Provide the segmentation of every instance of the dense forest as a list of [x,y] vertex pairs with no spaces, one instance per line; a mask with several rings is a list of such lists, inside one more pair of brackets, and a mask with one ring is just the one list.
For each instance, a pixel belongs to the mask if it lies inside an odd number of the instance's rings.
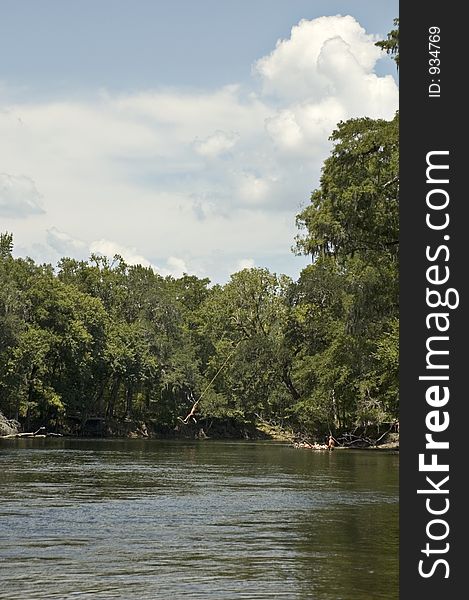
[[[312,193],[310,204],[296,217],[299,230],[294,251],[312,257],[297,281],[262,268],[245,269],[232,275],[226,285],[211,285],[209,280],[186,275],[180,278],[162,277],[150,268],[127,265],[119,255],[110,260],[94,254],[86,262],[64,257],[56,267],[13,256],[13,235],[5,231],[0,238],[0,410],[6,417],[20,420],[25,428],[43,426],[60,431],[83,431],[88,419],[99,420],[109,432],[111,423],[140,422],[163,432],[197,425],[209,432],[211,423],[253,424],[262,420],[314,436],[394,421],[398,414],[398,248],[399,130],[397,113],[392,121],[359,118],[340,123],[332,134],[333,148],[323,167],[319,188]],[[392,34],[383,47],[399,60]]]

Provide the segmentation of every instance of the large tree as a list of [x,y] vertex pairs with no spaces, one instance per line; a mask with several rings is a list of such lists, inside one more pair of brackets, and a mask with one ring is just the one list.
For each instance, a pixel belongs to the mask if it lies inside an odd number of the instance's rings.
[[312,265],[303,271],[295,291],[294,302],[301,339],[301,351],[296,362],[296,375],[302,387],[302,399],[299,405],[300,415],[308,417],[312,422],[325,421],[340,428],[363,422],[379,422],[396,416],[398,399],[397,372],[398,317],[399,133],[398,113],[391,121],[362,118],[341,122],[331,136],[334,146],[330,157],[325,161],[319,187],[311,195],[311,204],[298,215],[298,224],[303,232],[297,239],[297,251],[312,256]]

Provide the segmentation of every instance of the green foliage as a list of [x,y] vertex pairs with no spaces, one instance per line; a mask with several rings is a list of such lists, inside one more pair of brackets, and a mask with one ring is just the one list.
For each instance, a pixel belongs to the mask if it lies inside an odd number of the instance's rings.
[[216,288],[204,304],[204,335],[211,343],[213,354],[207,365],[208,378],[216,373],[226,358],[231,357],[214,383],[214,389],[223,399],[228,411],[233,411],[247,419],[253,419],[256,415],[275,420],[284,419],[292,402],[292,382],[288,379],[292,359],[286,350],[284,333],[286,328],[288,309],[286,297],[291,281],[288,277],[274,274],[265,269],[246,269],[231,276],[230,281],[222,288]]
[[310,205],[298,216],[297,221],[304,233],[297,238],[297,251],[312,256],[313,264],[305,269],[295,287],[292,298],[296,323],[293,328],[300,347],[295,363],[294,373],[302,392],[297,414],[314,424],[318,420],[327,421],[329,427],[344,428],[390,420],[398,414],[398,316],[399,134],[398,113],[391,122],[362,118],[340,123],[331,137],[334,147],[323,168],[319,189],[313,192]]
[[399,67],[399,18],[395,18],[393,22],[396,27],[397,28],[392,30],[387,34],[387,38],[388,39],[376,42],[376,46],[377,46],[384,50],[393,57],[398,69]]
[[398,415],[398,269],[399,179],[398,114],[390,121],[356,118],[339,124],[331,136],[334,147],[323,168],[319,188],[312,193],[311,202],[296,219],[303,233],[297,238],[297,251],[311,256],[312,261],[296,282],[262,268],[246,269],[232,275],[228,284],[211,286],[209,280],[186,275],[178,279],[161,276],[142,266],[128,266],[120,255],[111,260],[93,254],[88,262],[62,258],[55,273],[51,266],[13,258],[13,238],[8,232],[0,236],[0,410],[10,417],[21,418],[27,423],[50,424],[59,428],[70,421],[83,425],[89,417],[113,420],[150,419],[172,429],[194,408],[196,421],[233,419],[241,422],[263,420],[317,433],[390,420]]
[[374,252],[395,254],[397,250],[399,217],[398,206],[399,164],[399,119],[397,114],[391,122],[366,118],[354,119],[340,123],[330,138],[334,143],[332,154],[325,162],[321,178],[321,187],[311,195],[311,204],[297,218],[298,227],[307,230],[307,235],[297,237],[297,251],[317,257],[322,254],[334,255],[338,258],[352,256],[357,253],[369,255]]
[[13,246],[13,234],[6,232],[0,234],[0,259],[4,259],[8,258],[12,256]]

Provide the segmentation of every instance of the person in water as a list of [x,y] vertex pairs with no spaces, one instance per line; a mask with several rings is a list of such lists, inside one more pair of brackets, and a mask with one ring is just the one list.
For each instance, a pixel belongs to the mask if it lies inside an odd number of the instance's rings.
[[332,435],[329,435],[327,443],[328,449],[331,450],[333,449],[335,445],[335,441]]

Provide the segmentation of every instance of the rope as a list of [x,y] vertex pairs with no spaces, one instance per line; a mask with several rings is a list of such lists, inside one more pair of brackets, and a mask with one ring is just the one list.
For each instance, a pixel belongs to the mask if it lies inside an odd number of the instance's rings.
[[205,388],[201,394],[199,398],[193,405],[191,410],[188,414],[184,419],[178,416],[178,418],[182,423],[187,424],[190,417],[191,417],[195,420],[194,416],[195,410],[204,395],[211,385],[230,359],[234,354],[236,350],[239,345],[245,338],[241,338],[230,353],[225,360],[214,376]]
[[238,342],[231,352],[225,360],[214,376],[203,391],[200,396],[197,402],[201,402],[200,401],[206,392],[227,363],[234,354],[238,346],[243,340],[244,338],[238,341]]

